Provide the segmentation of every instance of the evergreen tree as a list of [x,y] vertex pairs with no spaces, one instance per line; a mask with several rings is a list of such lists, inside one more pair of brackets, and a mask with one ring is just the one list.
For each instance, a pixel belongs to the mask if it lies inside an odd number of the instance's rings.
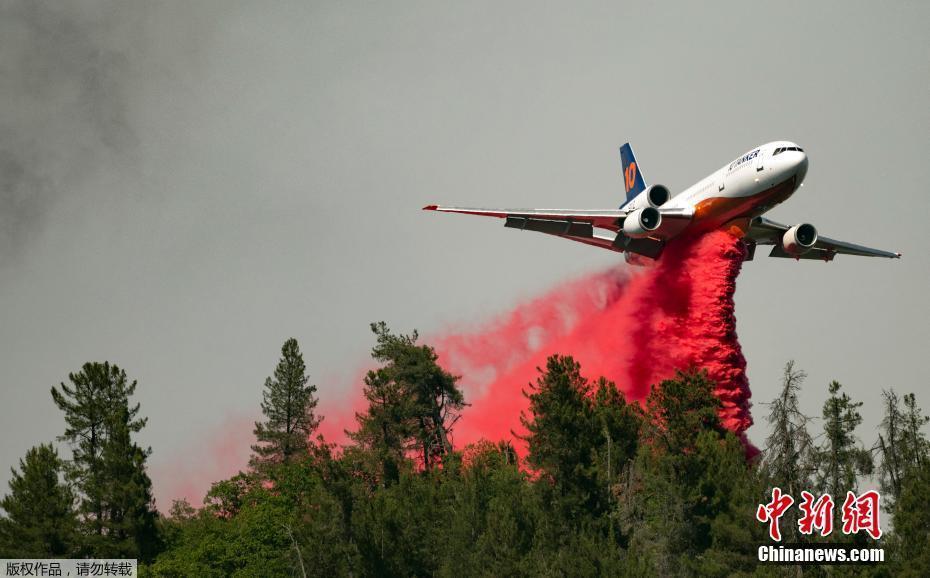
[[904,396],[905,411],[904,416],[904,427],[905,433],[904,456],[905,462],[915,467],[921,467],[930,460],[930,442],[921,430],[930,420],[930,416],[924,415],[921,409],[917,404],[914,392]]
[[63,465],[56,451],[50,444],[42,444],[27,451],[25,458],[19,460],[19,471],[11,469],[12,477],[9,482],[10,492],[0,503],[7,516],[0,518],[0,557],[13,558],[44,558],[69,557],[74,551],[76,538],[77,520],[74,508],[74,496],[69,486],[62,481]]
[[252,449],[254,453],[250,465],[257,470],[266,470],[269,465],[286,464],[306,456],[311,437],[321,422],[314,413],[318,402],[315,396],[316,386],[308,383],[305,364],[296,339],[290,337],[281,348],[282,355],[272,377],[266,378],[261,406],[266,421],[255,423],[254,433],[258,442]]
[[885,504],[889,511],[894,511],[895,504],[900,497],[904,481],[909,472],[919,467],[928,460],[928,453],[930,446],[926,437],[921,430],[930,418],[924,416],[917,404],[913,393],[904,396],[904,409],[901,408],[901,400],[893,390],[882,391],[885,413],[881,426],[882,433],[879,435],[877,447],[881,457],[879,468],[881,487],[885,500]]
[[[862,406],[863,402],[853,402],[845,392],[841,393],[841,383],[832,380],[828,388],[830,394],[823,407],[824,440],[815,452],[815,460],[819,466],[816,483],[820,493],[828,493],[841,504],[848,491],[858,491],[858,476],[871,474],[872,470],[871,454],[859,444],[854,430],[863,422],[857,408]],[[841,508],[834,508],[835,527],[840,527]]]
[[496,574],[502,576],[518,576],[526,573],[521,562],[532,549],[536,524],[541,515],[538,501],[533,494],[526,473],[521,471],[515,450],[509,442],[490,443],[486,440],[466,447],[462,455],[462,466],[455,476],[448,476],[446,484],[452,510],[444,543],[446,547],[440,575],[453,576],[487,574],[492,567]]
[[795,368],[793,359],[785,365],[781,390],[779,396],[769,403],[770,411],[767,420],[771,427],[771,434],[767,438],[761,466],[773,485],[779,486],[787,493],[794,496],[810,488],[810,473],[811,455],[814,449],[813,441],[807,427],[809,418],[799,410],[797,394],[806,378],[806,373]]
[[399,462],[407,451],[411,451],[427,472],[452,450],[451,431],[465,404],[461,390],[457,386],[458,377],[447,372],[438,365],[436,352],[427,345],[417,345],[418,335],[416,331],[409,335],[393,335],[383,321],[370,325],[378,340],[372,351],[372,358],[384,365],[366,374],[364,395],[369,402],[369,409],[364,414],[357,414],[358,430],[350,434],[352,438],[375,451],[381,460],[385,480],[396,479]]
[[679,371],[674,379],[664,380],[657,386],[652,387],[646,401],[646,407],[649,418],[646,422],[645,436],[652,446],[659,448],[672,455],[682,455],[695,447],[698,435],[703,431],[713,431],[723,436],[725,430],[718,416],[720,401],[714,394],[714,384],[707,376],[706,371],[691,371],[686,373]]
[[[147,421],[138,417],[140,404],[130,405],[129,399],[137,387],[137,381],[129,382],[124,370],[115,365],[94,362],[84,364],[80,372],[69,374],[70,385],[60,383],[60,390],[53,387],[51,391],[54,402],[65,413],[66,429],[60,439],[69,441],[72,451],[72,460],[67,469],[69,479],[73,480],[80,497],[79,511],[84,529],[85,553],[94,555],[113,550],[123,551],[127,537],[135,546],[141,558],[151,555],[157,543],[150,523],[155,515],[149,488],[150,483],[144,469],[146,452],[142,452],[130,442],[131,434],[141,431]],[[136,504],[132,514],[127,518],[129,503]]]
[[[368,403],[365,413],[356,413],[357,429],[353,432],[346,432],[362,451],[356,453],[351,447],[346,451],[355,458],[363,472],[375,470],[373,483],[384,486],[397,482],[404,464],[407,441],[413,434],[413,428],[409,416],[413,414],[413,400],[407,395],[405,384],[393,380],[384,368],[368,371],[365,377],[363,394]],[[378,465],[366,464],[367,458],[373,458]]]
[[894,532],[891,538],[891,558],[894,563],[894,575],[914,578],[930,576],[930,510],[927,506],[930,501],[930,462],[924,460],[920,465],[908,471],[902,480],[900,497],[894,514]]
[[[806,373],[795,368],[794,361],[789,361],[784,368],[782,387],[778,397],[769,403],[770,411],[767,419],[771,428],[771,433],[767,439],[760,466],[761,473],[765,476],[768,488],[778,487],[791,496],[800,496],[801,492],[811,490],[811,473],[815,468],[813,462],[814,443],[807,427],[809,418],[799,410],[797,394],[806,378]],[[797,507],[787,510],[783,518],[783,533],[793,542],[801,541],[802,537],[797,530],[797,521],[800,515]]]
[[528,445],[527,463],[541,472],[547,482],[543,489],[552,489],[551,504],[559,507],[563,521],[580,521],[593,505],[598,494],[594,448],[600,434],[594,416],[594,409],[588,398],[591,389],[589,381],[580,374],[580,365],[568,356],[553,355],[547,359],[546,368],[524,394],[529,400],[529,415],[521,414],[521,422],[527,433],[524,439]]
[[109,435],[104,444],[102,458],[105,477],[103,492],[105,499],[105,515],[103,521],[103,535],[91,537],[92,548],[96,556],[116,558],[136,558],[146,561],[153,559],[160,545],[155,523],[157,518],[152,493],[152,483],[146,472],[145,462],[150,452],[149,448],[144,450],[131,440],[132,425],[127,407],[120,407],[112,414]]
[[548,358],[546,368],[524,394],[529,399],[529,414],[521,414],[521,422],[527,432],[525,437],[528,447],[527,462],[542,473],[547,483],[543,490],[554,493],[548,501],[559,508],[562,520],[573,525],[588,523],[608,510],[612,487],[625,464],[635,455],[640,424],[639,412],[628,404],[614,383],[602,378],[593,386],[580,372],[580,366],[572,357],[555,355]]
[[[692,569],[697,576],[732,576],[740,573],[749,574],[758,567],[757,548],[768,540],[765,527],[757,522],[754,516],[759,497],[763,492],[763,484],[755,469],[746,461],[746,448],[733,433],[727,431],[722,437],[719,432],[705,431],[699,435],[693,459],[693,467],[685,470],[692,472],[695,482],[685,479],[679,483],[685,493],[685,503],[692,505],[688,510],[689,544],[682,558],[684,566]],[[787,526],[783,520],[782,529]]]
[[[595,385],[593,399],[594,419],[599,435],[596,439],[597,444],[594,448],[598,494],[603,490],[597,511],[599,514],[602,507],[608,510],[612,509],[612,501],[620,483],[621,473],[637,455],[640,434],[644,417],[639,404],[627,403],[624,395],[613,382],[601,377]],[[613,533],[613,521],[609,520],[611,524],[610,529]]]
[[881,425],[882,432],[878,438],[878,449],[882,458],[879,465],[879,474],[881,489],[885,496],[885,505],[889,510],[893,510],[893,505],[900,496],[904,465],[902,442],[904,427],[898,394],[892,389],[882,392],[884,411],[884,415]]
[[654,575],[731,575],[738,572],[751,572],[755,565],[755,549],[762,540],[762,530],[753,517],[753,507],[762,487],[745,458],[745,448],[734,435],[723,428],[718,416],[720,402],[714,394],[714,385],[705,372],[680,373],[652,388],[646,402],[647,409],[636,460],[624,471],[616,512],[622,527],[629,535],[629,553],[635,553],[631,565],[647,564]]

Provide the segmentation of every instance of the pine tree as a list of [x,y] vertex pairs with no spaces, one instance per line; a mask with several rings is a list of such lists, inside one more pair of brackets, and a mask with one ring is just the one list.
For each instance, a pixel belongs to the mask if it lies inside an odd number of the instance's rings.
[[753,503],[761,492],[759,483],[745,457],[745,448],[735,436],[724,429],[718,416],[720,402],[714,394],[714,384],[704,372],[688,371],[652,387],[646,403],[647,410],[636,460],[624,471],[616,512],[622,527],[629,535],[629,552],[636,555],[632,562],[648,564],[654,575],[731,575],[751,572],[756,563],[755,551],[762,538],[760,527],[753,518]]
[[[839,382],[833,381],[828,385],[829,396],[823,406],[824,440],[815,452],[815,460],[819,466],[816,483],[820,493],[828,493],[841,504],[848,491],[858,491],[858,476],[871,474],[872,470],[871,454],[861,446],[855,434],[855,429],[863,422],[858,410],[864,402],[853,402],[847,394],[840,392],[842,386]],[[842,508],[834,508],[834,515],[836,519],[834,526],[838,527]]]
[[885,504],[889,511],[893,511],[895,502],[900,498],[902,480],[905,468],[903,443],[904,433],[904,419],[901,413],[899,396],[892,390],[882,391],[885,413],[881,426],[883,433],[878,436],[878,448],[882,459],[879,465],[879,474],[882,491],[885,495]]
[[103,555],[112,552],[126,552],[145,560],[154,555],[158,545],[153,525],[156,514],[150,491],[150,482],[145,471],[145,459],[147,453],[131,442],[131,435],[140,431],[146,424],[146,418],[138,418],[140,404],[130,405],[129,398],[135,391],[138,382],[129,382],[125,371],[107,362],[83,364],[82,371],[68,375],[71,385],[61,384],[61,389],[52,388],[51,393],[56,405],[65,412],[66,430],[60,439],[70,442],[73,458],[66,471],[81,496],[79,510],[83,527],[84,542],[82,554]]
[[69,557],[74,551],[76,538],[77,520],[74,508],[74,496],[69,486],[62,481],[63,465],[56,451],[50,444],[42,444],[30,449],[19,463],[19,471],[12,469],[12,477],[9,482],[10,492],[0,501],[0,505],[6,513],[6,517],[0,517],[0,557],[17,558]]
[[[757,500],[764,490],[756,470],[746,461],[746,448],[733,433],[727,432],[721,436],[718,432],[706,431],[699,434],[694,454],[685,458],[692,463],[684,470],[694,477],[681,479],[680,488],[686,492],[687,518],[688,545],[682,557],[685,567],[692,567],[696,576],[723,576],[748,575],[758,568],[757,550],[767,539],[765,527],[757,522],[754,517]],[[787,525],[783,518],[783,532]]]
[[598,492],[594,448],[597,444],[600,429],[594,418],[594,409],[588,399],[591,392],[590,382],[580,374],[580,365],[570,356],[554,355],[548,358],[545,370],[539,369],[540,375],[524,394],[529,400],[528,414],[521,414],[520,420],[527,433],[524,438],[528,445],[527,463],[542,473],[553,491],[552,504],[559,507],[564,520],[578,520],[581,513],[589,510]]
[[[520,470],[515,450],[509,442],[502,441],[495,444],[484,440],[466,447],[462,453],[462,467],[452,475],[444,476],[443,482],[451,499],[449,521],[445,525],[445,536],[440,576],[475,576],[486,574],[493,568],[493,573],[500,576],[517,576],[527,574],[519,568],[521,560],[533,546],[535,514],[526,472]],[[442,474],[453,474],[447,468]]]
[[315,396],[316,386],[308,383],[305,364],[296,339],[290,337],[281,348],[282,355],[272,377],[266,378],[261,406],[266,421],[255,423],[254,433],[258,443],[252,446],[254,454],[250,464],[253,468],[262,470],[273,464],[286,464],[307,455],[311,437],[321,422],[314,412],[318,402]]
[[713,393],[714,384],[707,376],[706,371],[691,371],[686,373],[679,371],[674,379],[664,380],[657,386],[652,387],[646,401],[647,414],[649,415],[644,432],[649,442],[675,456],[693,450],[699,433],[706,430],[718,432],[722,436],[725,430],[718,416],[720,401]]
[[131,423],[127,408],[121,407],[114,412],[111,418],[110,433],[103,447],[102,455],[105,477],[106,515],[103,521],[104,536],[98,537],[94,555],[116,558],[137,558],[146,561],[153,559],[159,548],[159,538],[155,525],[157,514],[154,507],[151,481],[146,472],[145,463],[150,452],[149,448],[144,450],[131,440]]
[[431,346],[417,344],[418,334],[415,330],[411,335],[392,334],[384,321],[370,325],[378,340],[372,351],[372,358],[384,365],[366,374],[364,394],[370,405],[365,413],[357,414],[358,430],[349,436],[375,451],[380,456],[386,480],[393,478],[402,456],[409,450],[427,472],[452,451],[451,431],[465,405],[463,394],[456,384],[459,378],[442,369],[437,363],[438,357]]
[[593,520],[598,528],[609,528],[608,519],[600,517],[610,509],[611,494],[623,467],[635,456],[641,417],[637,408],[626,403],[625,398],[613,382],[600,377],[594,385],[582,375],[580,365],[571,357],[554,355],[547,359],[546,368],[524,394],[529,400],[529,414],[521,414],[521,422],[527,433],[524,438],[528,446],[527,462],[541,472],[547,483],[543,493],[553,492],[546,500],[560,512],[562,522],[572,525],[587,524]]
[[[784,368],[782,386],[779,396],[769,403],[770,411],[767,419],[771,428],[771,433],[767,439],[760,466],[760,471],[765,478],[769,487],[778,487],[791,496],[800,496],[801,492],[811,490],[811,472],[816,469],[813,465],[814,442],[808,430],[809,418],[800,411],[797,394],[806,378],[806,373],[795,368],[794,361],[789,361]],[[792,539],[788,541],[799,541],[801,537],[797,530],[798,508],[792,508],[786,512],[782,522],[783,531]]]
[[917,406],[915,397],[913,393],[904,396],[904,409],[901,408],[901,400],[893,390],[883,391],[883,399],[885,411],[877,446],[881,459],[879,466],[881,488],[885,498],[885,504],[889,511],[894,511],[896,502],[900,497],[903,484],[909,473],[927,462],[930,451],[930,444],[921,430],[930,418],[923,415],[921,409]]
[[67,469],[69,478],[74,482],[81,495],[80,511],[87,531],[99,535],[103,534],[105,511],[105,465],[103,461],[103,449],[111,433],[111,427],[114,423],[113,414],[125,407],[129,418],[128,425],[131,432],[139,432],[147,421],[143,418],[135,419],[139,409],[139,404],[129,407],[129,398],[135,391],[138,382],[129,383],[125,371],[107,362],[90,362],[84,364],[81,371],[69,374],[70,385],[60,383],[60,390],[52,387],[51,394],[56,405],[65,413],[66,429],[60,440],[68,441],[72,450],[72,460]]
[[598,432],[597,445],[593,448],[599,492],[604,491],[601,504],[604,508],[609,509],[620,480],[621,473],[636,456],[638,449],[640,432],[644,418],[642,410],[638,404],[627,403],[624,395],[613,382],[601,377],[595,384],[592,398],[595,423]]
[[583,447],[593,415],[592,407],[585,401],[590,392],[590,382],[580,374],[580,365],[572,357],[553,355],[547,359],[545,370],[538,368],[540,375],[524,394],[529,399],[529,415],[521,414],[521,422],[528,433],[525,437],[528,447],[527,460],[534,468],[544,470],[547,476],[555,480],[566,479],[589,459]]
[[790,495],[800,495],[800,491],[810,488],[809,471],[813,441],[807,429],[809,418],[800,411],[797,394],[806,378],[806,373],[795,368],[793,360],[785,364],[781,391],[778,397],[769,403],[770,411],[767,420],[771,427],[771,433],[766,440],[766,445],[761,466],[773,485],[777,485]]
[[413,428],[409,418],[413,413],[413,401],[407,394],[403,384],[392,379],[384,368],[370,370],[365,377],[363,394],[368,403],[365,413],[356,413],[357,430],[346,434],[365,452],[355,452],[350,449],[348,455],[356,459],[364,469],[374,469],[362,463],[370,456],[377,462],[376,484],[384,486],[397,482],[405,459],[405,450],[408,440],[413,434]]
[[905,407],[904,420],[905,439],[904,454],[905,463],[911,464],[914,468],[920,468],[930,460],[930,442],[921,430],[930,421],[930,417],[923,414],[921,409],[917,404],[914,393],[904,395],[904,403]]
[[927,506],[930,501],[930,463],[925,460],[920,465],[909,471],[902,481],[901,492],[894,517],[894,530],[891,540],[891,559],[894,563],[893,570],[895,576],[916,577],[930,576],[930,510]]

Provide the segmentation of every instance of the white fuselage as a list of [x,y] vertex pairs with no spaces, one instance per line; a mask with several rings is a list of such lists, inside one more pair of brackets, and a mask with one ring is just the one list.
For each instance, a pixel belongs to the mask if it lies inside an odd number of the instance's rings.
[[736,220],[747,219],[760,215],[786,199],[800,186],[806,174],[808,164],[807,155],[796,144],[786,141],[774,141],[752,149],[669,200],[663,207],[676,207],[693,211],[693,218],[688,228],[700,229],[715,228]]

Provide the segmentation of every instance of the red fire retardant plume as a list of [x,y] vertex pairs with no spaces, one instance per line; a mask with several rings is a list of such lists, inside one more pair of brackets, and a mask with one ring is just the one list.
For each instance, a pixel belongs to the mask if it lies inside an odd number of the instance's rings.
[[604,376],[614,381],[630,400],[644,400],[651,385],[673,376],[676,369],[703,368],[717,384],[716,393],[722,403],[721,416],[726,427],[741,436],[752,423],[746,365],[737,337],[733,298],[737,276],[746,254],[743,244],[728,233],[719,231],[670,243],[656,267],[634,271],[624,266],[566,283],[473,331],[431,339],[443,367],[463,377],[461,383],[470,404],[455,428],[455,439],[457,447],[483,438],[493,440],[509,438],[520,432],[519,415],[528,405],[522,392],[539,374],[536,367],[544,367],[546,358],[555,353],[573,355],[589,378]]
[[[512,438],[512,432],[520,433],[519,413],[529,405],[521,392],[538,377],[537,367],[545,367],[545,358],[554,353],[573,355],[581,364],[583,373],[591,378],[605,376],[618,384],[629,400],[644,400],[651,385],[674,375],[675,369],[704,368],[717,384],[716,393],[723,403],[721,414],[726,427],[742,436],[751,423],[748,381],[745,372],[746,363],[737,340],[733,298],[736,279],[745,255],[743,244],[725,232],[713,232],[698,238],[681,240],[669,245],[656,267],[648,269],[635,269],[622,266],[565,283],[472,331],[458,331],[422,340],[435,346],[441,365],[460,376],[466,399],[470,403],[455,426],[454,437],[457,448],[482,439],[495,441]],[[212,458],[156,464],[155,475],[161,505],[171,502],[162,498],[187,497],[197,505],[211,482],[232,475],[247,464],[253,419],[233,418],[204,452]],[[361,387],[364,371],[358,370],[346,399],[322,399],[318,412],[325,417],[319,430],[329,442],[346,443],[344,429],[355,429],[354,411],[365,411]],[[747,443],[748,453],[756,451]]]

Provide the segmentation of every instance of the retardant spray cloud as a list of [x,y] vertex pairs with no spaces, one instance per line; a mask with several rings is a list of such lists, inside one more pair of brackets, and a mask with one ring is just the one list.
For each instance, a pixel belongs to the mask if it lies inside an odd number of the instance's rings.
[[582,372],[592,378],[604,376],[616,382],[629,400],[643,400],[651,385],[674,375],[676,369],[703,368],[717,384],[716,393],[722,403],[721,416],[726,427],[745,438],[744,432],[752,423],[746,363],[737,338],[733,298],[736,278],[746,254],[742,242],[727,233],[720,231],[671,243],[655,268],[635,271],[620,267],[567,283],[504,314],[473,331],[455,332],[433,340],[443,366],[462,377],[461,384],[471,405],[457,425],[455,439],[458,446],[484,438],[494,440],[512,437],[512,432],[519,432],[519,415],[528,405],[522,391],[536,379],[546,357],[555,353],[573,355],[581,364]]
[[[651,385],[674,375],[676,369],[703,368],[717,384],[716,393],[722,403],[721,416],[726,427],[742,437],[750,454],[756,450],[745,439],[745,431],[752,423],[746,364],[737,338],[733,299],[736,279],[745,256],[744,244],[727,233],[720,231],[671,243],[655,267],[641,270],[620,266],[561,284],[543,295],[525,302],[477,327],[452,330],[423,340],[436,348],[442,366],[463,377],[460,383],[469,404],[453,430],[457,448],[483,439],[497,441],[521,433],[519,415],[528,405],[523,392],[528,384],[535,381],[547,357],[555,353],[573,355],[581,364],[583,373],[592,378],[604,376],[616,382],[629,400],[644,400]],[[173,467],[169,485],[160,494],[171,498],[183,496],[198,504],[210,482],[235,472],[247,463],[248,444],[242,441],[241,434],[250,430],[251,421],[238,419],[228,427],[238,433],[236,444],[214,442],[209,450],[217,467]],[[345,430],[355,429],[355,413],[365,411],[365,401],[361,391],[365,369],[357,370],[342,399],[322,399],[319,409],[324,418],[319,431],[329,442],[346,443]]]

